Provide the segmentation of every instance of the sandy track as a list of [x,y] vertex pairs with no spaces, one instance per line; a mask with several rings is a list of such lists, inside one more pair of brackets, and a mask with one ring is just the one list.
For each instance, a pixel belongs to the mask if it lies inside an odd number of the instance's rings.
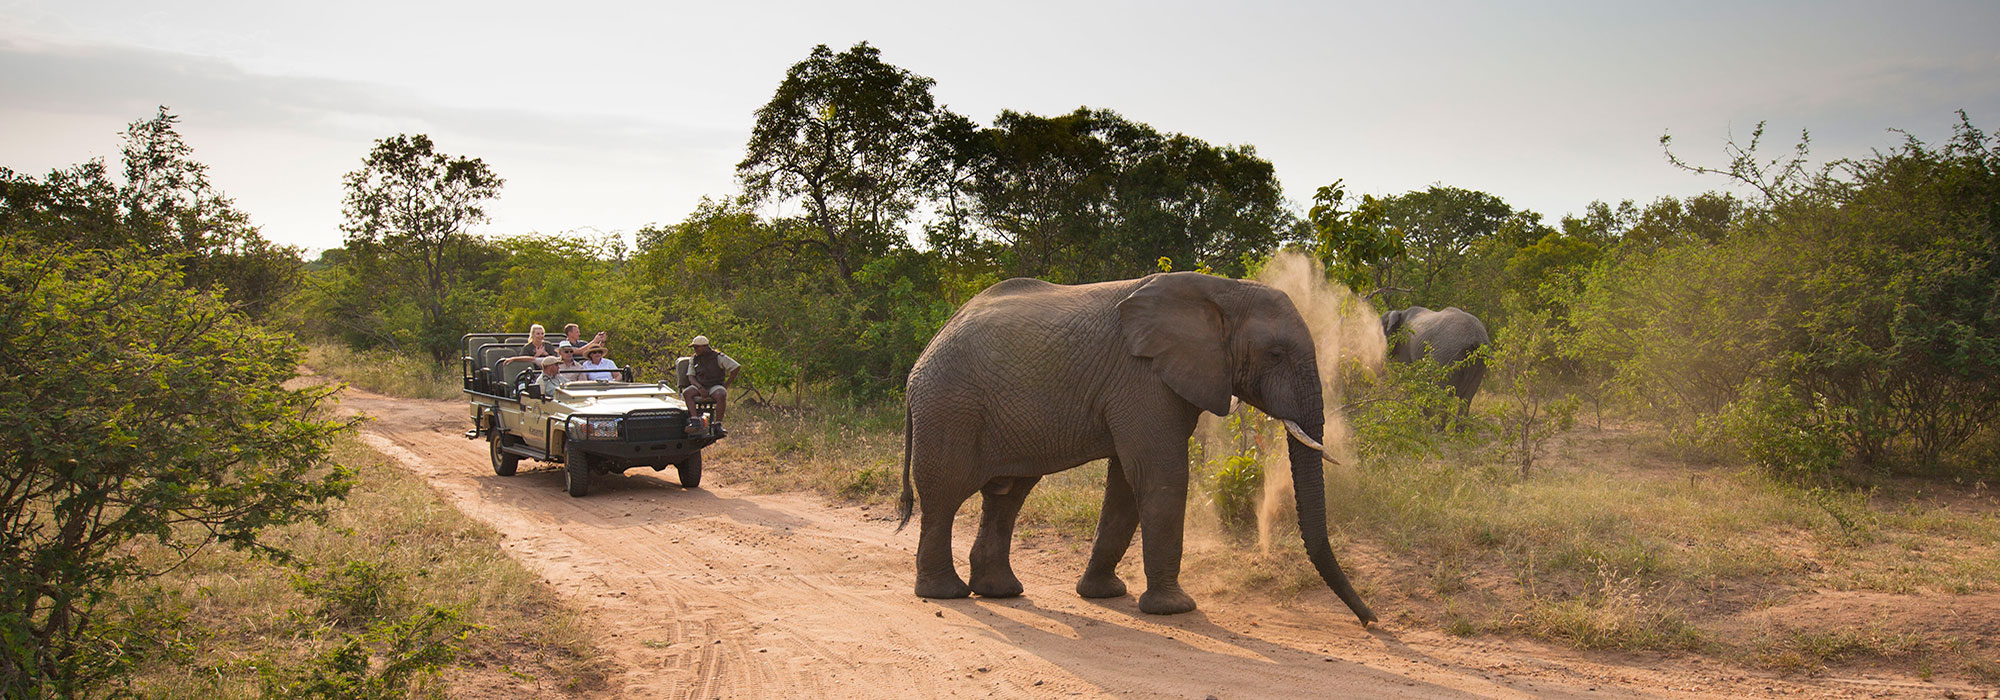
[[[1304,597],[1295,608],[1206,600],[1195,613],[1166,617],[1139,614],[1134,597],[1089,602],[1070,590],[1086,555],[1029,550],[1014,555],[1027,594],[1021,598],[927,601],[910,594],[916,528],[895,534],[893,522],[799,494],[759,495],[730,487],[729,440],[709,451],[704,489],[680,489],[671,470],[600,477],[591,496],[577,500],[563,493],[561,472],[526,461],[515,478],[493,476],[483,443],[460,437],[468,422],[459,402],[390,399],[349,388],[341,405],[375,418],[362,427],[362,439],[416,474],[467,514],[503,532],[505,549],[589,615],[614,663],[607,696],[656,698],[1103,697],[1179,698],[1480,697],[1726,697],[1871,696],[1911,693],[1937,697],[1937,686],[1854,679],[1791,683],[1677,660],[1639,659],[1626,666],[1587,661],[1565,651],[1512,642],[1464,640],[1387,624],[1365,632],[1330,594]],[[1126,563],[1127,580],[1138,590],[1135,550]],[[970,531],[955,537],[963,572]]]

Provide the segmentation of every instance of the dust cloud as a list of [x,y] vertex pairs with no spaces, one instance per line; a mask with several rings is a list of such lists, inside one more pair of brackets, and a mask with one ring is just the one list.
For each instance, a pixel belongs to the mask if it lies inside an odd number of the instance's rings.
[[[1328,281],[1319,261],[1296,251],[1279,251],[1254,279],[1286,293],[1303,317],[1314,339],[1325,406],[1325,430],[1323,442],[1328,455],[1344,464],[1353,465],[1357,458],[1351,443],[1351,432],[1341,408],[1344,402],[1342,372],[1380,372],[1386,353],[1386,340],[1381,331],[1379,315],[1372,305],[1342,284]],[[1264,481],[1258,508],[1258,542],[1260,550],[1268,553],[1276,528],[1295,521],[1292,482],[1283,429],[1264,419],[1258,438],[1263,459]]]

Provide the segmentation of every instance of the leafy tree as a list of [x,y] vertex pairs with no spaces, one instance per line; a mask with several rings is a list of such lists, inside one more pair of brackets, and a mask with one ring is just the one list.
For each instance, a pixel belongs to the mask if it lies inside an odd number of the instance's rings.
[[[1531,229],[1515,219],[1516,211],[1497,197],[1486,193],[1439,185],[1391,197],[1384,203],[1383,221],[1400,232],[1406,246],[1409,275],[1405,278],[1415,291],[1416,302],[1442,305],[1451,300],[1444,292],[1476,241],[1499,234],[1511,220],[1519,230]],[[1536,236],[1516,243],[1525,244],[1540,238]]]
[[1745,203],[1729,194],[1711,192],[1684,199],[1663,196],[1640,210],[1630,227],[1619,236],[1618,247],[1621,253],[1631,254],[1658,250],[1669,246],[1693,243],[1716,243],[1722,240],[1730,229],[1745,214]]
[[0,242],[0,320],[11,330],[0,341],[0,411],[11,418],[0,429],[0,650],[0,697],[78,696],[132,664],[151,630],[112,619],[104,595],[117,582],[154,575],[129,554],[126,543],[143,536],[187,552],[214,542],[269,551],[258,537],[268,528],[313,516],[322,503],[347,491],[347,470],[328,466],[330,442],[347,424],[315,417],[327,389],[286,389],[300,355],[296,342],[255,327],[214,293],[185,289],[174,257],[157,258],[135,250],[79,252],[9,233]]
[[1308,219],[1318,236],[1316,244],[1320,259],[1333,276],[1354,289],[1370,289],[1365,295],[1372,297],[1386,291],[1407,291],[1393,288],[1391,274],[1394,265],[1406,252],[1400,231],[1386,225],[1385,200],[1371,195],[1363,195],[1352,211],[1342,211],[1346,196],[1342,180],[1318,189]]
[[441,361],[455,353],[455,341],[464,326],[452,317],[466,294],[459,284],[476,269],[478,241],[467,229],[487,220],[483,202],[495,198],[503,182],[481,159],[452,156],[438,151],[427,135],[378,138],[361,168],[346,174],[343,216],[347,250],[375,284],[392,285],[409,293],[421,315],[422,345]]
[[798,250],[809,249],[829,262],[839,281],[850,284],[861,266],[897,247],[906,246],[900,226],[909,219],[923,195],[935,187],[943,171],[937,159],[928,158],[930,133],[941,117],[930,93],[934,81],[881,61],[879,50],[863,42],[838,55],[824,45],[816,46],[807,59],[792,66],[770,101],[759,109],[745,158],[736,166],[747,196],[754,201],[800,201],[810,226],[786,229],[784,243]]
[[208,180],[207,166],[192,159],[192,150],[175,129],[179,119],[162,106],[153,118],[128,124],[121,152],[123,183],[115,182],[101,159],[54,171],[39,180],[0,167],[0,226],[47,242],[96,249],[115,249],[131,246],[155,256],[177,256],[186,284],[199,288],[222,286],[225,298],[255,316],[264,316],[273,302],[295,288],[299,267],[296,249],[270,243],[240,210]]
[[[960,262],[987,263],[1012,275],[1041,277],[1063,282],[1097,281],[1146,274],[1163,257],[1228,274],[1243,274],[1247,259],[1264,255],[1297,233],[1294,217],[1285,210],[1273,167],[1247,146],[1217,147],[1186,135],[1163,133],[1110,111],[1081,108],[1069,114],[1049,117],[1006,111],[992,128],[974,133],[958,132],[948,149],[956,171],[953,208],[961,217],[933,230],[932,242]],[[990,260],[966,257],[967,252],[991,256]]]

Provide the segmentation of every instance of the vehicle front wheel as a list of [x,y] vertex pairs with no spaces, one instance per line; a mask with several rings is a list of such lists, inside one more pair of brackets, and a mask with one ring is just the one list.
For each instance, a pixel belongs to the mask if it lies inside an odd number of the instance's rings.
[[506,477],[515,475],[518,469],[519,457],[502,449],[505,435],[497,431],[488,432],[489,450],[493,469],[496,475]]
[[572,442],[567,449],[565,459],[566,491],[573,497],[583,497],[588,495],[593,477],[591,460],[589,454],[581,450]]
[[676,465],[679,479],[682,486],[686,489],[693,489],[699,486],[702,474],[703,460],[701,453],[697,452]]

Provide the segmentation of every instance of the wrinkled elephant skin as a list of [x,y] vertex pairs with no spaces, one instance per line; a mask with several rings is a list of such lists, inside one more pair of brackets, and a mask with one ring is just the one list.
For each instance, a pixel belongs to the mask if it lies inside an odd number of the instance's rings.
[[[1313,340],[1287,296],[1261,284],[1194,273],[1165,273],[1139,279],[1070,286],[1017,278],[994,285],[966,303],[936,335],[911,370],[907,387],[903,523],[921,506],[915,593],[923,597],[1015,596],[1024,590],[1008,564],[1012,532],[1023,501],[1041,477],[1100,459],[1108,460],[1104,501],[1093,552],[1075,590],[1085,597],[1116,597],[1127,591],[1115,570],[1139,528],[1145,531],[1141,553],[1146,586],[1138,605],[1146,613],[1167,614],[1191,611],[1196,603],[1179,585],[1185,506],[1189,488],[1188,441],[1201,411],[1224,415],[1234,397],[1292,425],[1289,445],[1302,539],[1317,571],[1365,624],[1374,620],[1338,565],[1327,540],[1321,454],[1310,445],[1321,440],[1325,421]],[[970,551],[970,582],[960,579],[952,559],[952,522],[961,504],[977,492],[984,499],[980,527]]]
[[1384,313],[1381,318],[1384,333],[1390,343],[1389,358],[1394,361],[1408,363],[1428,359],[1452,368],[1445,380],[1459,401],[1459,416],[1465,415],[1484,378],[1487,369],[1483,358],[1473,355],[1490,341],[1486,328],[1476,316],[1455,307],[1436,311],[1419,306]]

